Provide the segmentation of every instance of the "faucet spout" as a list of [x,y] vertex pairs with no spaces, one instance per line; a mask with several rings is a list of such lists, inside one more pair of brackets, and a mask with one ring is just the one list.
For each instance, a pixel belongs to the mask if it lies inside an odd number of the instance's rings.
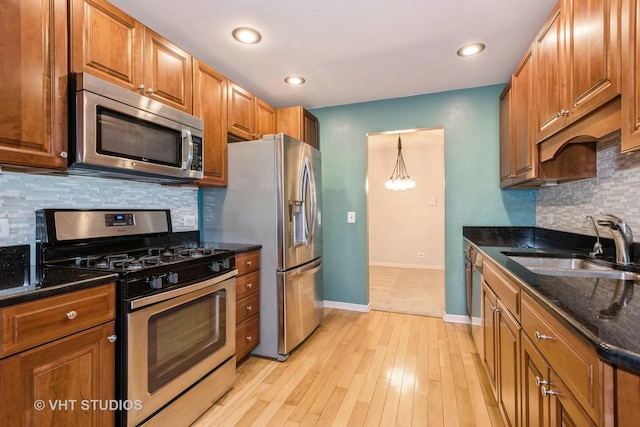
[[593,247],[593,251],[589,253],[589,256],[593,258],[599,255],[603,255],[603,250],[602,245],[600,242],[600,238],[597,226],[593,216],[589,215],[587,215],[585,219],[586,220],[591,220],[593,227],[594,230],[596,234],[596,242],[595,242]]
[[632,256],[633,236],[631,228],[621,219],[619,217],[609,214],[602,214],[605,216],[597,220],[597,224],[604,227],[610,228],[611,230],[616,248],[616,263],[626,265],[632,264]]

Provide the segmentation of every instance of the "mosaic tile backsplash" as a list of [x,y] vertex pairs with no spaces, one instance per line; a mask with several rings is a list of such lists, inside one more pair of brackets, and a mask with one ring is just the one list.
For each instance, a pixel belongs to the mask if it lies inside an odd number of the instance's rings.
[[[9,219],[10,238],[0,238],[0,246],[5,246],[35,243],[35,210],[49,208],[99,209],[104,208],[123,209],[130,208],[170,209],[173,231],[187,231],[198,230],[198,188],[194,186],[164,186],[159,184],[145,183],[133,181],[72,176],[44,175],[1,171],[0,176],[0,219]],[[195,219],[195,225],[185,226],[185,218]]]
[[[591,215],[597,218],[600,213],[611,213],[625,220],[634,233],[634,242],[640,242],[640,152],[625,154],[620,153],[620,138],[615,138],[605,142],[599,142],[597,149],[597,176],[594,178],[567,183],[552,187],[541,188],[537,191],[536,210],[536,225],[540,227],[595,236],[593,225],[585,220],[585,215]],[[611,237],[610,231],[599,226],[600,236]]]

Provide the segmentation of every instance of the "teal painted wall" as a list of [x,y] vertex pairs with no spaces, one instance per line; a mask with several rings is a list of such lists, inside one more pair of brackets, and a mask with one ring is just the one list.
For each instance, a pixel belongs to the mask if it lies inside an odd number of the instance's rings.
[[[444,127],[445,161],[445,225],[446,313],[452,315],[465,315],[464,268],[462,249],[462,229],[464,225],[535,226],[535,190],[500,190],[499,185],[499,109],[498,100],[503,84],[484,87],[311,110],[319,119],[320,140],[323,180],[324,300],[357,304],[368,304],[368,268],[365,182],[366,176],[366,133],[421,128]],[[357,211],[357,222],[351,225],[346,222],[347,211]]]

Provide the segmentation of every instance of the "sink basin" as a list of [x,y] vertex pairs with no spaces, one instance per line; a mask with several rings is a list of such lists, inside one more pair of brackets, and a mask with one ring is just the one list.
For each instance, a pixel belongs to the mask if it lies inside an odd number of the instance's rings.
[[543,275],[585,277],[592,278],[602,278],[624,280],[640,280],[640,274],[633,272],[616,270],[616,269],[587,259],[575,257],[561,257],[519,256],[508,256],[508,258],[516,262],[534,273]]

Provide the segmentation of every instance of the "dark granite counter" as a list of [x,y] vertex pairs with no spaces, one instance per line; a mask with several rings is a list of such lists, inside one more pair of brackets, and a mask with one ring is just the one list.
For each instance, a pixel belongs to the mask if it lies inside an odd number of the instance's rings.
[[228,250],[232,251],[236,254],[258,250],[262,248],[262,244],[240,243],[209,243],[205,242],[204,245],[217,249]]
[[[486,256],[505,269],[509,275],[521,285],[521,289],[549,310],[552,315],[594,346],[600,357],[607,362],[640,373],[640,289],[640,282],[636,281],[547,275],[535,274],[507,256],[535,252],[543,255],[547,253],[570,255],[587,255],[594,243],[594,237],[578,235],[530,227],[517,228],[509,227],[463,227],[463,237],[478,248]],[[621,307],[611,303],[616,295],[623,295],[627,302],[627,306]],[[605,250],[605,258],[611,255],[610,251]],[[604,242],[610,250],[612,242]]]

